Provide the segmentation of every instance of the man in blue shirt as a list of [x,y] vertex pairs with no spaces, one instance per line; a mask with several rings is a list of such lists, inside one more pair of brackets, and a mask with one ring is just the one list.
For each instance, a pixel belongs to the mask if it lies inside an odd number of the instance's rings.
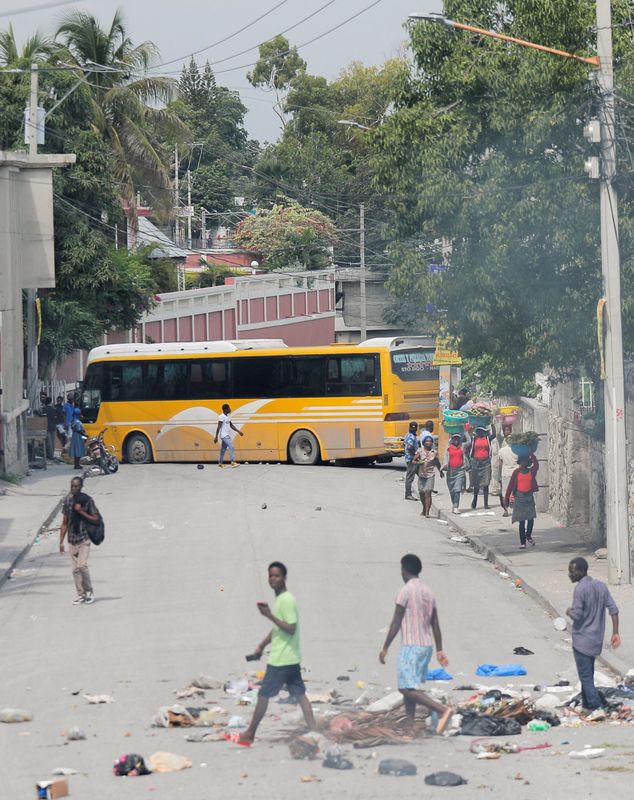
[[412,486],[416,473],[416,465],[412,462],[419,445],[416,435],[418,427],[417,422],[410,422],[409,426],[409,430],[404,439],[404,456],[406,464],[405,489],[405,499],[417,501],[419,499],[412,494]]
[[619,632],[619,612],[614,600],[605,584],[588,576],[588,563],[583,557],[576,557],[569,563],[569,579],[576,584],[573,595],[573,603],[566,613],[573,621],[573,630],[572,634],[573,652],[581,685],[583,707],[591,712],[601,708],[602,701],[594,683],[594,659],[601,654],[605,630],[605,613],[607,608],[612,621],[611,647],[618,648],[621,643]]

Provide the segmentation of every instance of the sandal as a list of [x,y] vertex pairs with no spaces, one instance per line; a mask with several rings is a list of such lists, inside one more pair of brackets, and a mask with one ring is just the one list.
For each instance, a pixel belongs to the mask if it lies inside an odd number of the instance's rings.
[[240,734],[236,732],[232,733],[224,733],[224,739],[231,742],[243,747],[250,747],[252,743],[248,741],[240,740]]

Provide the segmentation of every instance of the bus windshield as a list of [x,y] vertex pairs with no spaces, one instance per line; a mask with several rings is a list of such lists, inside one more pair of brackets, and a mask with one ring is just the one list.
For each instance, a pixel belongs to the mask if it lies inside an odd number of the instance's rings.
[[439,378],[439,367],[433,365],[434,349],[415,348],[408,350],[400,350],[391,354],[392,370],[394,374],[404,381],[437,381]]

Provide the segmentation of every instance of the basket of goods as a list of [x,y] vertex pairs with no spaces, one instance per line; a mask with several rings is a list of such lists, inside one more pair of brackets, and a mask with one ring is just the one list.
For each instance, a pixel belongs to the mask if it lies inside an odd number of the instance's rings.
[[503,406],[498,409],[498,412],[502,425],[511,426],[515,423],[520,413],[520,408],[517,406]]
[[533,431],[527,431],[510,435],[508,439],[511,448],[514,454],[518,457],[527,457],[536,452],[539,441],[539,436],[537,432]]
[[468,413],[457,410],[443,410],[443,426],[446,432],[450,434],[458,433],[462,433],[468,418]]
[[488,428],[491,424],[493,414],[493,410],[489,404],[482,402],[474,402],[468,412],[468,420],[471,429],[482,428]]

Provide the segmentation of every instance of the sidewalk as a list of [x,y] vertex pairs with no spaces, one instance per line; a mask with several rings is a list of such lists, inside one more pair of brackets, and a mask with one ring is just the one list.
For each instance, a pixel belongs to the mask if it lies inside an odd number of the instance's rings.
[[[451,513],[451,504],[445,481],[437,481],[438,494],[433,496],[433,508],[438,512],[439,518],[449,523],[450,535],[465,535],[471,546],[513,580],[520,579],[525,592],[539,603],[554,617],[565,617],[565,611],[571,605],[573,586],[568,577],[568,563],[574,556],[582,556],[587,559],[591,576],[607,583],[607,560],[597,560],[576,529],[562,527],[548,513],[539,513],[533,534],[537,546],[519,551],[518,524],[512,525],[510,516],[503,518],[498,496],[490,497],[490,510],[485,512],[481,495],[475,512],[470,509],[472,494],[462,494],[460,516]],[[634,585],[609,587],[618,606],[622,646],[616,651],[605,645],[599,661],[619,675],[623,675],[634,666],[634,619],[631,610],[634,606]],[[608,617],[606,627],[606,643],[611,632],[611,624]]]
[[38,533],[49,525],[59,510],[63,498],[69,489],[71,477],[76,474],[68,464],[50,464],[46,470],[34,470],[18,485],[0,480],[0,586],[5,581],[12,570],[32,545]]

